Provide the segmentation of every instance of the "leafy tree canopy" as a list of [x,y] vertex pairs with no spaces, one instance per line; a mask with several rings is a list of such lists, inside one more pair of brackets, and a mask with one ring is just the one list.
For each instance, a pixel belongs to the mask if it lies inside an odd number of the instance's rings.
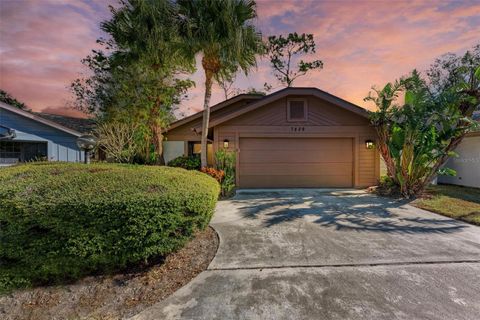
[[29,111],[30,109],[24,103],[19,101],[7,92],[1,89],[0,90],[0,101],[12,106],[16,107],[23,110]]
[[212,86],[215,79],[222,81],[221,78],[227,82],[231,82],[237,70],[242,70],[246,73],[256,65],[256,55],[262,52],[262,45],[261,36],[253,24],[253,20],[256,16],[256,3],[251,0],[178,0],[180,32],[186,55],[192,62],[197,55],[202,55],[202,64],[205,74],[205,84],[204,111],[202,123],[201,152],[201,161],[202,167],[207,166],[207,145],[210,110],[210,103]]
[[[468,51],[462,56],[448,54],[436,60],[429,69],[426,78],[415,70],[408,76],[387,84],[381,89],[375,89],[365,100],[374,102],[379,110],[371,113],[371,120],[378,133],[378,148],[386,164],[389,177],[406,198],[420,194],[437,174],[455,175],[454,171],[444,167],[448,158],[455,155],[454,150],[462,140],[466,133],[478,127],[478,123],[472,119],[473,112],[480,106],[480,52],[478,44],[473,51]],[[403,96],[403,104],[398,100]]]
[[183,49],[179,44],[178,21],[178,11],[175,3],[167,0],[153,1],[129,0],[121,0],[118,8],[110,7],[112,18],[101,23],[101,29],[109,35],[109,39],[98,39],[103,49],[94,51],[82,61],[91,73],[88,77],[78,79],[73,82],[71,88],[76,98],[75,106],[79,109],[95,115],[101,121],[132,122],[136,125],[128,126],[135,129],[141,156],[145,162],[162,163],[162,129],[167,127],[173,118],[174,109],[193,82],[187,79],[183,79],[178,75],[194,69],[192,62],[179,52]]
[[310,70],[321,69],[323,68],[323,62],[320,60],[305,61],[298,58],[301,56],[314,54],[316,45],[315,44],[313,34],[306,34],[304,33],[300,34],[294,33],[289,33],[286,37],[282,35],[276,36],[270,36],[266,44],[266,50],[275,76],[280,82],[288,87],[292,86],[294,81],[299,77],[306,75]]

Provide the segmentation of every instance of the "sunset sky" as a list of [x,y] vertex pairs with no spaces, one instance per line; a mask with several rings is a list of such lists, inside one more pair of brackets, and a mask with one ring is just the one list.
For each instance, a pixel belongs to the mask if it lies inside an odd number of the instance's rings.
[[[325,65],[323,70],[314,72],[296,81],[294,86],[314,86],[365,107],[369,107],[362,101],[372,85],[381,85],[405,74],[414,68],[424,71],[436,56],[449,52],[461,53],[480,42],[480,1],[305,1],[259,0],[257,25],[264,36],[293,32],[314,34],[317,47],[316,58],[322,59]],[[25,103],[35,111],[70,114],[79,114],[66,108],[72,98],[67,87],[76,78],[87,71],[80,62],[96,45],[95,40],[100,36],[104,36],[99,29],[99,22],[109,18],[108,3],[115,4],[116,0],[0,0],[0,87]],[[242,89],[250,87],[262,88],[265,81],[273,84],[276,91],[281,88],[275,80],[267,61],[259,60],[258,69],[251,72],[248,77],[239,76],[235,86]],[[187,115],[201,109],[203,96],[203,74],[200,68],[192,77],[197,87],[189,92],[189,99],[182,103],[181,110]],[[212,102],[222,101],[222,93],[216,87]]]

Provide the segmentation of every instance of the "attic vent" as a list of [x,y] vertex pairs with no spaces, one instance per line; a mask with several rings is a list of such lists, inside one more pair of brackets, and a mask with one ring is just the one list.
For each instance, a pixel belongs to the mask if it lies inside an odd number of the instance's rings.
[[288,121],[307,121],[307,110],[306,105],[307,105],[305,100],[289,100],[287,106],[287,117]]

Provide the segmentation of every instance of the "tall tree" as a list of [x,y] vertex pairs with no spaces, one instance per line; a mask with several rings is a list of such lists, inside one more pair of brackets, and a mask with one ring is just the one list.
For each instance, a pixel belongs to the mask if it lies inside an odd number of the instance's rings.
[[283,35],[275,36],[270,36],[266,44],[266,48],[275,77],[283,84],[288,87],[292,86],[294,81],[299,77],[306,75],[310,70],[321,69],[323,68],[323,62],[320,60],[305,61],[299,57],[301,56],[314,54],[316,45],[315,44],[313,34],[304,34],[290,33],[285,38]]
[[23,110],[29,110],[25,103],[19,101],[7,92],[1,89],[0,90],[0,101],[5,103]]
[[227,68],[235,67],[247,73],[249,69],[256,65],[256,55],[262,51],[261,36],[253,24],[253,20],[256,16],[256,3],[252,0],[178,0],[181,32],[185,45],[186,50],[192,61],[198,53],[202,55],[202,64],[205,74],[205,88],[201,143],[201,166],[207,166],[207,146],[210,111],[210,103],[212,86],[214,77]]
[[[378,148],[386,164],[389,178],[398,186],[405,197],[415,196],[421,193],[437,174],[456,174],[444,166],[448,158],[454,155],[454,149],[462,140],[466,133],[479,126],[472,119],[473,112],[480,107],[480,52],[478,45],[473,50],[460,57],[451,54],[437,59],[428,72],[426,78],[415,71],[409,76],[388,84],[382,90],[374,89],[374,95],[370,94],[366,99],[374,102],[379,109],[371,114],[371,120],[378,133]],[[403,104],[398,98],[403,95]]]
[[[116,82],[113,78],[112,74],[113,70],[110,64],[111,58],[108,53],[101,50],[92,50],[92,53],[85,58],[81,60],[84,67],[88,69],[89,75],[85,77],[75,79],[70,85],[70,89],[73,95],[74,99],[72,103],[74,108],[97,118],[101,118],[106,114],[108,109],[112,106],[116,90],[115,86]],[[103,45],[105,45],[101,40],[97,40]]]
[[477,122],[472,121],[474,112],[480,110],[480,42],[462,56],[454,54],[447,54],[435,60],[435,61],[427,72],[429,84],[429,91],[433,98],[442,103],[448,104],[462,116],[453,124],[458,133],[450,140],[446,150],[446,154],[434,164],[434,169],[430,176],[425,178],[425,183],[430,183],[440,168],[445,164],[449,157],[449,153],[455,149],[463,140],[466,134],[473,128],[478,126]]
[[142,145],[145,161],[158,164],[162,162],[162,129],[167,127],[173,117],[172,112],[175,105],[188,88],[192,85],[191,81],[179,79],[177,74],[193,70],[192,62],[179,53],[178,12],[173,2],[166,0],[153,1],[133,0],[121,0],[119,8],[111,7],[112,18],[101,23],[101,29],[109,35],[109,40],[100,39],[99,41],[104,47],[105,51],[95,51],[83,61],[92,72],[92,77],[76,80],[71,86],[77,98],[77,106],[97,115],[103,121],[135,121],[139,125],[131,126],[138,130],[139,139],[144,140]]
[[162,129],[167,127],[172,118],[172,106],[177,102],[180,95],[190,86],[191,82],[175,78],[181,71],[193,70],[192,62],[180,54],[178,27],[178,13],[177,8],[171,1],[165,0],[155,1],[129,0],[126,6],[119,10],[112,9],[113,16],[112,20],[102,23],[102,29],[110,34],[119,48],[114,54],[114,62],[121,67],[134,61],[135,67],[133,77],[144,86],[140,89],[134,85],[131,90],[121,90],[120,96],[132,106],[136,106],[133,111],[144,123],[144,133],[149,136],[154,152],[153,163],[163,163],[162,152]]
[[234,87],[234,83],[236,78],[236,74],[238,70],[236,66],[231,67],[233,68],[225,68],[215,75],[215,79],[218,84],[222,90],[224,95],[225,100],[240,93],[239,89]]
[[234,86],[235,78],[237,70],[233,72],[221,72],[214,78],[223,92],[225,100],[226,100],[237,95],[244,94],[256,94],[265,95],[272,90],[272,86],[266,82],[264,83],[263,88],[247,87],[249,88],[243,89]]

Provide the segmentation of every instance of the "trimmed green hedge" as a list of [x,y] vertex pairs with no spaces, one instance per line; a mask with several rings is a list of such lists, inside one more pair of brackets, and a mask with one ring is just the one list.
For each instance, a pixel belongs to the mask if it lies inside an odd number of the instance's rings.
[[110,164],[98,164],[38,163],[17,166],[0,170],[0,291],[18,287],[72,280],[96,272],[110,272],[140,262],[146,262],[149,258],[163,256],[181,247],[193,234],[195,230],[205,228],[210,220],[219,194],[219,184],[212,178],[202,173],[177,168]]
[[178,167],[183,168],[189,170],[200,170],[201,166],[201,162],[200,157],[201,156],[195,155],[191,156],[180,156],[170,161],[167,165],[171,167]]

